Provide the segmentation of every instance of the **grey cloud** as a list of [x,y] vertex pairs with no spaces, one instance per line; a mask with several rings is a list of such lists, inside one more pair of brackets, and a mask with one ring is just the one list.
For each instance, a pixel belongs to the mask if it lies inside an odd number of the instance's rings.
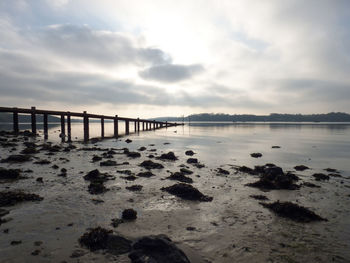
[[139,75],[143,78],[147,80],[155,80],[161,82],[176,82],[191,78],[193,76],[203,71],[204,70],[203,66],[199,65],[200,64],[190,65],[182,65],[170,64],[166,64],[164,65],[160,65],[152,67],[149,68],[143,71],[139,72]]

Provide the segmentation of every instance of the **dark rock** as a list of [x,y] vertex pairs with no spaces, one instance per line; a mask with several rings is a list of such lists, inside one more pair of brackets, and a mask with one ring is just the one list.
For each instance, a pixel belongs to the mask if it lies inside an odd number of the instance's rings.
[[165,154],[161,154],[160,158],[159,156],[158,159],[165,160],[170,160],[174,161],[178,159],[173,152],[169,152]]
[[317,181],[324,180],[329,180],[330,177],[327,175],[320,173],[316,173],[312,175]]
[[135,220],[137,217],[137,212],[135,210],[131,209],[125,209],[122,213],[122,219],[125,220]]
[[341,177],[343,176],[337,173],[331,173],[329,174],[328,175],[328,176],[333,177]]
[[191,185],[183,183],[179,183],[168,187],[164,187],[160,190],[165,191],[169,193],[179,197],[183,199],[189,200],[200,201],[208,202],[213,200],[213,198],[208,196],[203,195],[199,190],[195,188]]
[[60,172],[61,170],[61,174],[62,173],[66,174],[67,173],[67,169],[65,168],[61,168]]
[[90,194],[94,194],[95,195],[104,193],[105,192],[109,190],[103,185],[103,182],[99,181],[92,181],[89,186],[88,189],[88,190]]
[[133,181],[137,179],[138,178],[133,175],[128,175],[130,176],[121,176],[120,178],[130,181]]
[[201,168],[205,167],[205,165],[200,163],[194,163],[193,165],[198,168],[201,169]]
[[121,224],[125,222],[121,219],[119,218],[114,218],[113,220],[112,218],[112,222],[111,225],[116,228],[117,227]]
[[301,185],[304,186],[312,188],[320,188],[320,186],[318,185],[316,185],[312,183],[308,182],[305,182]]
[[132,174],[131,170],[117,170],[117,173],[129,175],[133,175]]
[[38,195],[34,194],[30,194],[22,192],[17,190],[18,191],[12,191],[0,192],[0,207],[5,206],[12,206],[18,203],[28,201],[40,201],[44,199]]
[[59,169],[59,165],[58,167],[56,164],[51,167],[51,168],[55,169]]
[[48,144],[44,144],[40,147],[42,147],[41,149],[46,151],[53,152],[59,152],[61,149],[62,148],[58,145],[54,145],[52,146],[51,144],[47,143]]
[[183,174],[180,172],[176,172],[172,174],[170,175],[172,176],[167,177],[167,179],[181,181],[179,182],[188,183],[193,183],[193,180],[191,178],[187,177]]
[[193,156],[195,153],[191,150],[187,150],[185,153],[185,155],[189,156]]
[[140,166],[145,168],[149,170],[152,169],[161,169],[165,167],[162,164],[153,162],[154,161],[148,160],[143,161],[140,165]]
[[162,144],[164,145],[169,145],[170,143],[169,142],[165,142],[165,143]]
[[93,162],[101,161],[102,159],[102,157],[95,155],[94,155],[92,159],[92,163]]
[[181,173],[186,174],[193,174],[193,171],[190,170],[186,168],[181,168],[180,171]]
[[111,230],[107,230],[100,227],[96,228],[92,229],[91,228],[89,232],[82,234],[84,235],[80,237],[79,242],[81,245],[87,248],[92,251],[95,251],[101,249],[106,249],[107,247],[107,243],[108,237],[112,232]]
[[338,173],[337,169],[329,168],[325,168],[327,169],[323,169],[326,171],[332,173]]
[[156,236],[147,236],[140,239],[133,244],[131,253],[128,255],[132,263],[190,263],[189,259],[186,256],[183,251],[176,247],[167,236],[163,235]]
[[28,147],[24,149],[21,151],[21,154],[35,154],[39,152],[36,148],[32,147]]
[[154,158],[156,157],[152,154],[151,154],[146,157],[150,158]]
[[142,185],[133,185],[128,187],[127,185],[126,189],[130,191],[141,191],[143,187]]
[[194,231],[197,229],[194,227],[190,226],[185,228],[187,229],[186,230],[190,231]]
[[225,175],[229,175],[230,174],[229,171],[226,170],[219,167],[220,168],[216,168],[218,169],[216,170],[218,174]]
[[130,152],[126,155],[131,158],[136,158],[141,157],[141,154],[138,152]]
[[100,166],[116,166],[117,165],[116,161],[108,160],[106,161],[100,162]]
[[270,203],[271,204],[263,203],[259,203],[263,206],[271,210],[278,215],[282,217],[288,218],[295,221],[305,223],[315,221],[327,221],[327,219],[325,219],[319,216],[312,211],[306,208],[290,202],[282,202],[276,201],[278,202]]
[[152,172],[148,171],[144,172],[140,172],[137,174],[136,175],[140,177],[144,177],[148,178],[154,176],[155,176]]
[[31,255],[36,256],[40,254],[41,252],[41,250],[37,249],[33,251],[32,250]]
[[14,180],[19,179],[21,178],[20,174],[20,170],[18,169],[9,169],[1,168],[0,166],[0,179],[5,179]]
[[[257,182],[247,184],[247,186],[255,187],[264,190],[282,189],[293,190],[299,189],[300,186],[294,184],[294,181],[291,176],[284,175],[282,169],[278,167],[269,167],[265,170],[265,174],[262,174],[260,178]],[[279,173],[282,171],[282,174]]]
[[131,248],[131,244],[132,242],[123,237],[115,235],[108,235],[107,243],[107,247],[106,248],[108,253],[115,255],[119,255],[124,254],[130,252]]
[[143,146],[139,148],[138,151],[145,151],[147,148]]
[[127,143],[131,143],[133,141],[129,139],[126,139],[125,142]]
[[1,160],[1,162],[5,162],[16,163],[26,162],[31,160],[31,156],[29,155],[10,155],[8,158]]
[[272,146],[271,148],[275,149],[280,148],[282,147],[278,146]]
[[117,153],[113,150],[109,150],[108,152],[107,150],[107,154],[112,155],[116,154]]
[[74,250],[71,255],[70,258],[78,258],[84,256],[86,253],[86,251],[78,249],[76,250]]
[[18,245],[22,243],[22,241],[20,240],[14,240],[13,242],[12,240],[10,244],[13,245]]
[[269,200],[266,196],[262,195],[250,195],[250,197],[255,199],[258,200]]
[[191,164],[198,163],[198,159],[196,158],[189,158],[187,161],[187,163]]
[[41,160],[34,162],[34,164],[38,164],[43,165],[50,164],[51,162],[51,161],[44,159],[42,160]]
[[240,172],[246,173],[254,175],[257,173],[251,168],[246,166],[241,166],[237,168],[236,169]]
[[88,173],[88,174],[84,176],[84,179],[87,180],[91,181],[95,180],[100,179],[100,175],[101,175],[100,171],[98,169],[94,169],[96,170],[93,170],[89,172]]
[[43,177],[38,177],[36,180],[37,182],[42,183],[43,183]]
[[310,168],[304,165],[297,165],[299,166],[295,166],[294,169],[298,171],[303,171],[309,169],[310,169]]
[[250,156],[254,158],[258,158],[262,157],[262,154],[260,153],[251,153]]

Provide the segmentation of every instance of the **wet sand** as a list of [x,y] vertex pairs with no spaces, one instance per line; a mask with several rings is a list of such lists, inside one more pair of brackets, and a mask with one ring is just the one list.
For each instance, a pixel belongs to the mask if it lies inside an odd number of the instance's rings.
[[[303,186],[296,190],[277,190],[263,191],[245,185],[257,181],[259,176],[237,171],[231,163],[206,163],[201,160],[201,152],[197,150],[195,156],[187,156],[185,152],[188,148],[174,147],[178,140],[168,140],[152,145],[145,139],[138,139],[131,135],[118,140],[112,139],[91,144],[73,143],[76,148],[69,151],[62,150],[70,144],[57,144],[62,148],[51,155],[39,146],[39,152],[31,155],[31,160],[23,163],[0,163],[0,167],[8,169],[21,169],[21,175],[27,178],[13,181],[1,180],[0,192],[19,189],[29,193],[34,193],[44,198],[43,201],[25,202],[9,207],[0,207],[10,212],[1,219],[12,219],[0,225],[0,242],[1,262],[131,262],[127,254],[117,256],[101,251],[92,252],[80,245],[78,239],[90,228],[101,226],[133,241],[145,235],[164,234],[174,241],[177,246],[183,250],[191,262],[350,262],[350,181],[347,175],[340,177],[332,177],[327,181],[317,181],[311,175],[316,172],[325,172],[323,167],[313,167],[309,170],[295,172],[301,179],[296,183],[310,182],[320,186],[320,189]],[[261,205],[250,195],[264,195],[270,200],[264,202],[290,201],[306,207],[329,221],[306,223],[297,222],[276,215]],[[184,166],[194,173],[185,175],[193,180],[192,185],[205,195],[213,197],[212,202],[202,202],[182,199],[160,190],[179,182],[167,179],[171,174],[180,171]],[[95,195],[88,193],[89,182],[82,177],[95,168],[116,178],[112,180],[107,180],[104,184],[108,191]],[[122,210],[131,208],[137,211],[137,220],[119,224],[116,228],[111,225],[112,219],[121,218]],[[10,147],[0,147],[1,159],[6,159],[9,155],[18,154],[24,149],[24,137],[19,136],[14,150]],[[144,160],[151,160],[164,166],[162,169],[152,169],[153,177],[141,177],[136,174],[149,171],[139,166]],[[172,150],[178,160],[161,160],[147,157],[151,155],[157,157]],[[196,158],[206,167],[200,168],[186,162],[191,157]],[[141,157],[133,158],[126,156],[124,148],[140,153]],[[118,166],[100,166],[100,162],[113,159]],[[125,179],[128,175],[119,172],[124,170],[130,170],[131,174],[137,176],[134,181]],[[134,185],[142,185],[141,191],[130,191],[125,188]],[[39,137],[28,139],[40,145],[45,142]],[[49,160],[50,164],[33,164],[39,160]],[[103,157],[101,161],[92,162],[94,155]],[[217,173],[219,167],[228,171],[229,174]],[[62,167],[67,170],[66,176],[60,176]],[[116,154],[104,155],[109,150],[113,150]],[[9,141],[16,137],[2,136]],[[21,241],[20,243],[11,245],[11,241]],[[147,150],[137,151],[143,145]],[[37,181],[40,176],[44,179],[42,183]],[[128,138],[134,141],[130,143],[124,142]],[[101,150],[90,150],[94,146]],[[30,168],[32,173],[24,172]],[[51,168],[56,164],[58,169]]]

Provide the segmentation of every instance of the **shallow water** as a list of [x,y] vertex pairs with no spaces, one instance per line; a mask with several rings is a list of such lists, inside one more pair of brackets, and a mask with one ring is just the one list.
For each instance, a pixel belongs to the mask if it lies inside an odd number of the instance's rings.
[[[131,207],[138,211],[138,219],[134,222],[121,224],[115,231],[131,239],[150,234],[166,234],[190,255],[193,262],[306,262],[350,262],[350,124],[274,124],[194,123],[183,126],[137,133],[128,136],[133,142],[129,144],[125,143],[126,138],[105,140],[97,143],[98,148],[119,148],[128,147],[131,151],[143,146],[147,147],[141,158],[131,159],[120,153],[113,158],[119,163],[127,161],[131,164],[115,167],[99,167],[98,163],[90,163],[92,156],[102,152],[90,152],[74,150],[69,153],[61,152],[51,157],[40,153],[36,155],[42,159],[50,159],[53,163],[47,167],[30,163],[20,164],[1,164],[1,167],[8,167],[35,170],[27,179],[16,182],[0,184],[0,189],[23,189],[44,196],[44,201],[37,203],[24,203],[9,208],[11,221],[0,226],[0,252],[3,262],[78,262],[103,261],[129,262],[126,256],[117,257],[88,252],[78,260],[69,257],[74,250],[80,248],[77,240],[89,227],[102,226],[111,229],[111,219],[118,217],[123,209]],[[287,171],[302,163],[312,169],[297,173],[302,180],[320,185],[320,189],[303,187],[299,190],[273,190],[267,193],[244,185],[256,181],[257,177],[241,173],[235,173],[231,165],[253,165],[273,163]],[[190,176],[194,181],[193,185],[205,194],[215,197],[211,203],[184,201],[160,191],[160,187],[172,185],[175,181],[163,180],[170,175],[167,171],[176,172],[180,164],[186,164],[185,150],[193,150],[201,163],[205,164],[205,168],[199,169],[189,165],[194,174]],[[274,215],[248,196],[252,194],[264,194],[272,201],[293,201],[309,208],[330,221],[306,224],[298,223]],[[157,175],[151,178],[139,178],[133,182],[122,180],[116,170],[128,169],[136,173],[142,170],[138,165],[151,153],[157,155],[172,150],[179,159],[175,162],[162,162],[166,169],[152,171]],[[87,191],[88,183],[81,177],[91,170],[97,168],[118,178],[105,184],[109,191],[101,195],[90,195]],[[338,169],[343,178],[331,178],[328,182],[316,182],[310,175],[329,167]],[[59,126],[50,127],[49,141],[58,142]],[[67,168],[68,178],[57,177],[59,171],[51,169],[52,164]],[[72,127],[73,137],[82,138],[82,124],[75,123]],[[43,241],[40,254],[36,256],[29,255],[35,248],[33,241]],[[144,185],[142,191],[138,193],[128,191],[124,188],[134,184]],[[91,123],[90,129],[91,137],[99,136],[99,123]],[[218,176],[214,169],[220,167],[229,170],[229,176]],[[8,156],[10,149],[0,149],[1,157]],[[254,152],[260,152],[263,156],[257,159],[249,156]],[[106,124],[106,133],[112,135],[112,124]],[[22,240],[22,244],[15,246],[10,245],[11,240]],[[91,198],[103,199],[105,203],[95,204]],[[44,184],[39,184],[34,180],[40,176],[44,178]],[[185,230],[189,226],[196,227],[195,231]],[[59,159],[60,157],[69,158],[69,163]],[[282,147],[278,149],[271,149],[274,144]],[[8,234],[1,233],[6,228],[10,229]],[[13,154],[23,149],[19,146]],[[69,228],[68,223],[75,223]],[[84,146],[77,143],[78,148]],[[120,131],[124,130],[121,123]]]

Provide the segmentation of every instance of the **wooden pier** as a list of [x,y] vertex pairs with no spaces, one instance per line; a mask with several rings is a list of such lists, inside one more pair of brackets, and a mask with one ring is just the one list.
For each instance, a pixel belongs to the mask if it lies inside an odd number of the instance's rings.
[[[82,118],[84,139],[86,143],[89,139],[89,119],[100,119],[101,123],[101,138],[105,138],[104,126],[105,120],[112,120],[114,127],[114,136],[116,139],[119,135],[118,121],[125,121],[125,133],[127,136],[130,132],[130,122],[134,122],[134,132],[140,132],[140,123],[142,123],[142,131],[155,130],[161,128],[166,128],[174,126],[184,125],[180,123],[158,122],[160,121],[142,119],[138,118],[137,119],[117,116],[119,115],[112,116],[100,115],[87,113],[85,110],[83,113],[73,112],[42,110],[36,109],[35,107],[31,107],[31,109],[20,108],[0,107],[0,112],[13,113],[13,131],[18,134],[19,130],[19,121],[18,114],[27,114],[31,115],[31,130],[35,135],[37,132],[37,126],[36,115],[43,115],[43,120],[44,138],[48,139],[48,116],[59,116],[61,128],[60,136],[63,143],[67,138],[67,142],[71,142],[72,135],[71,132],[71,117],[75,117]],[[67,137],[66,134],[66,129],[67,131]]]

